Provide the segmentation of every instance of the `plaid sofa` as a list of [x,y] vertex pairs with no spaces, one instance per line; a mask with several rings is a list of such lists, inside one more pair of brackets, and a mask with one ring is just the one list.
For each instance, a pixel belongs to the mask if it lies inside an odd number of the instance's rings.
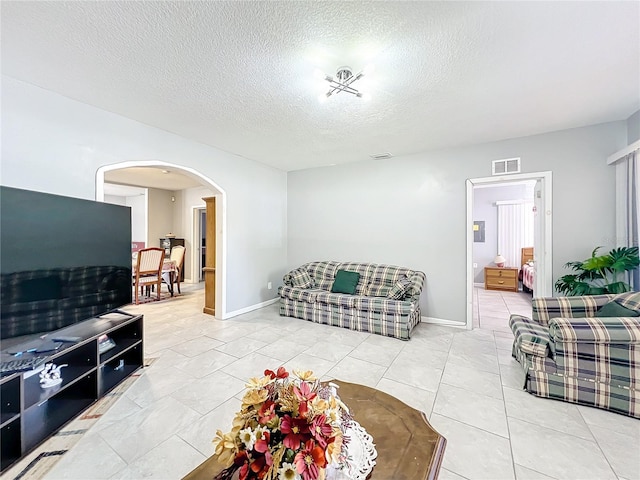
[[[298,318],[318,323],[336,326],[408,340],[414,327],[421,319],[419,300],[425,281],[425,273],[397,266],[368,263],[325,261],[318,261],[305,264],[286,274],[283,279],[284,285],[279,288],[278,293],[280,297],[280,315]],[[338,269],[356,272],[361,274],[354,295],[330,292]]]
[[640,317],[595,317],[597,310],[609,302],[615,302],[636,312],[640,311],[640,292],[630,292],[626,294],[544,298],[533,298],[532,319],[518,315],[512,315],[509,324],[515,336],[512,353],[525,371],[524,387],[527,391],[541,397],[552,398],[574,403],[598,407],[634,417],[640,418]]
[[87,319],[130,302],[131,270],[114,266],[87,266],[74,268],[62,268],[32,271],[24,271],[0,275],[0,338],[10,338],[18,336],[55,330]]

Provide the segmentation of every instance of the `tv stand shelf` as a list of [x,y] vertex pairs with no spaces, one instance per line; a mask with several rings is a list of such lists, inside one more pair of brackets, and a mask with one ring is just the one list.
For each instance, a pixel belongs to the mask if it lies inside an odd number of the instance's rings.
[[[68,364],[60,370],[62,382],[54,387],[44,388],[40,385],[39,373],[45,365],[35,370],[4,375],[0,380],[0,441],[1,445],[0,472],[5,470],[114,388],[143,365],[143,316],[130,314],[117,310],[44,335],[42,341],[62,336],[79,338],[76,343],[65,343],[48,357],[45,363],[53,363],[58,366]],[[106,334],[116,345],[100,354],[100,337]],[[6,352],[2,352],[3,360],[10,355]]]

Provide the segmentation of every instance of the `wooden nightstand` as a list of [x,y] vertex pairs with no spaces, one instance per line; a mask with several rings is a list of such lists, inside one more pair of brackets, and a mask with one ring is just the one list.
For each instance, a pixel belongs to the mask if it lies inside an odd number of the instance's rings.
[[518,269],[509,267],[485,267],[484,271],[485,277],[485,290],[504,290],[518,292]]

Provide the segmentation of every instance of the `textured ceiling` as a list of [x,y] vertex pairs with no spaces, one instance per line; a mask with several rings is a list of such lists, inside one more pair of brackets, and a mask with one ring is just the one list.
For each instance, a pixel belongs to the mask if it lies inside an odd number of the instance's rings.
[[[175,191],[186,189],[202,185],[202,182],[196,180],[179,172],[171,171],[162,168],[148,167],[134,167],[124,169],[112,170],[105,172],[104,177],[105,182],[122,186],[131,185]],[[118,195],[117,190],[124,191],[124,189],[107,189],[105,186],[105,193],[109,194]]]
[[[640,2],[345,2],[241,1],[179,2],[107,1],[39,2],[1,1],[2,73],[78,100],[287,171],[368,159],[370,154],[389,152],[398,155],[460,145],[467,145],[628,118],[640,105]],[[318,96],[328,85],[313,76],[316,69],[332,75],[340,65],[349,65],[357,71],[373,63],[375,71],[358,82],[372,93],[369,103],[343,93],[318,103]]]

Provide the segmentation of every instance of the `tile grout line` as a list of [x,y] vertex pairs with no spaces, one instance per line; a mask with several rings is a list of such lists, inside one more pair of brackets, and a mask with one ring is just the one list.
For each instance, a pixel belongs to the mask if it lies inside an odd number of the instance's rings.
[[589,432],[593,438],[594,442],[597,446],[605,460],[614,474],[616,478],[620,478],[610,461],[608,457],[600,445],[594,433],[587,422],[579,408],[577,409],[580,417],[586,425]]

